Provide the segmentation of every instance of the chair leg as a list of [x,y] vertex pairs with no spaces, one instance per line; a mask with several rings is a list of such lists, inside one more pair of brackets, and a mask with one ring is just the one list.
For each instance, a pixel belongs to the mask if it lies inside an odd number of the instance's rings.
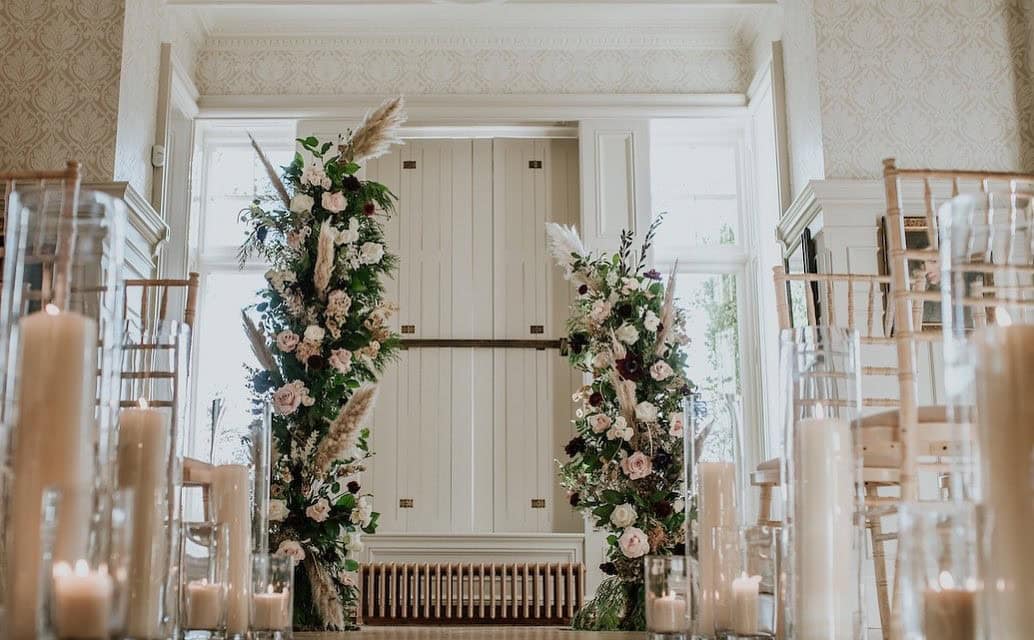
[[[888,589],[889,585],[887,573],[884,544],[885,540],[879,516],[867,516],[867,526],[869,530],[872,543],[875,583],[883,640],[891,640],[891,616],[890,601]],[[878,489],[874,486],[866,485],[866,494],[878,495]]]

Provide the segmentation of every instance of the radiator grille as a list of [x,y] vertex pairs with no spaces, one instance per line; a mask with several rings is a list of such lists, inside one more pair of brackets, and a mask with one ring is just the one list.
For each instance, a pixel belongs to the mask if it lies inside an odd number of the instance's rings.
[[438,623],[459,624],[486,624],[567,625],[584,600],[585,569],[581,563],[494,564],[451,563],[372,563],[361,568],[360,581],[362,596],[360,607],[361,622],[369,625]]

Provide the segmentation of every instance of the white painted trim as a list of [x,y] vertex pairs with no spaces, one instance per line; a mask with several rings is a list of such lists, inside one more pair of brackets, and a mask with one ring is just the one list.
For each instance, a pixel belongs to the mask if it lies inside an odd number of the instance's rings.
[[172,104],[189,116],[194,118],[198,117],[198,102],[200,95],[199,91],[188,71],[174,50],[171,59],[172,81],[171,79]]
[[[558,94],[470,95],[421,95],[407,96],[407,109],[412,125],[475,125],[566,122],[591,118],[708,118],[742,116],[746,111],[746,96],[742,94]],[[212,119],[235,118],[326,119],[342,118],[358,119],[373,105],[379,103],[385,96],[364,95],[314,96],[206,95],[199,97],[199,117]]]

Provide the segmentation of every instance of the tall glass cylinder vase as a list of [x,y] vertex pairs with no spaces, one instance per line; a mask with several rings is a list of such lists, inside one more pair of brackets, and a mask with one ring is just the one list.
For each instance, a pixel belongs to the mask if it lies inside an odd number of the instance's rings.
[[269,402],[262,404],[261,413],[252,424],[250,433],[252,466],[254,478],[254,487],[252,525],[252,534],[253,552],[258,553],[269,553],[269,510],[272,450],[272,415],[271,406]]
[[153,639],[169,637],[175,632],[179,598],[179,544],[180,518],[179,499],[182,480],[182,439],[187,412],[190,327],[174,321],[163,321],[151,328],[128,322],[125,334],[121,408],[118,433],[118,483],[121,488],[132,489],[135,495],[134,540],[129,571],[130,594],[127,633],[133,639]]
[[974,196],[959,196],[940,208],[942,294],[952,313],[944,313],[953,338],[946,342],[947,386],[954,403],[959,453],[955,456],[960,498],[982,504],[984,517],[983,538],[979,547],[987,637],[1028,637],[1034,627],[1034,607],[1030,606],[1030,594],[1034,592],[1034,546],[1030,542],[1034,519],[1034,405],[1030,400],[1034,379],[1034,212],[1031,193],[992,192]]
[[786,638],[793,640],[859,640],[864,637],[864,617],[862,613],[861,567],[864,551],[864,507],[861,490],[861,458],[857,421],[860,405],[860,384],[857,332],[830,327],[811,326],[783,331],[781,338],[781,382],[783,386],[785,430],[784,483],[785,516],[782,576],[786,591]]
[[687,505],[696,509],[696,522],[690,521],[688,552],[695,552],[696,568],[695,583],[699,593],[698,606],[695,611],[694,632],[700,637],[711,637],[716,627],[725,628],[728,624],[726,609],[719,606],[722,595],[732,587],[723,580],[729,573],[721,568],[714,530],[718,528],[734,528],[743,521],[741,510],[744,503],[741,493],[744,486],[741,461],[739,405],[738,397],[728,394],[693,394],[686,402],[687,422],[690,426],[685,438]]
[[36,598],[41,557],[40,514],[44,487],[103,490],[112,478],[113,427],[117,409],[117,382],[121,356],[122,282],[120,278],[126,222],[125,203],[100,193],[85,190],[76,198],[60,188],[35,188],[12,194],[7,218],[3,288],[0,300],[0,352],[3,359],[0,416],[8,441],[0,445],[4,457],[0,461],[0,503],[5,511],[0,528],[0,587],[7,612],[4,631],[8,638],[35,638],[37,625]]

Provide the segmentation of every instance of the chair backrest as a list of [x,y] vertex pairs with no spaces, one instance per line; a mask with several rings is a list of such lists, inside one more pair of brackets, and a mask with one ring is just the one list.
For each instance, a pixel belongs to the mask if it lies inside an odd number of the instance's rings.
[[[62,170],[27,170],[0,172],[0,190],[4,194],[0,204],[0,263],[5,255],[5,238],[7,230],[7,220],[12,193],[17,189],[29,187],[58,187],[61,199],[60,206],[63,213],[70,216],[77,210],[78,198],[81,178],[79,162],[70,160]],[[39,253],[49,255],[51,259],[48,264],[59,251],[49,250]],[[35,292],[38,295],[51,295],[49,290]],[[52,279],[45,277],[45,283],[50,283]],[[53,275],[45,269],[45,276]],[[3,276],[2,269],[0,271],[0,280]]]
[[171,291],[182,289],[186,292],[182,322],[195,330],[199,276],[196,272],[191,272],[186,279],[161,278],[157,279],[130,279],[125,281],[125,307],[127,315],[131,306],[128,302],[138,296],[139,302],[140,325],[144,328],[149,328],[162,321],[169,320],[169,300]]
[[[938,204],[960,194],[1029,191],[1029,185],[1034,184],[1034,174],[986,171],[915,169],[898,169],[893,159],[885,159],[884,164],[888,257],[891,279],[894,337],[899,368],[898,377],[900,404],[899,428],[903,449],[900,476],[903,500],[914,500],[918,497],[916,475],[918,450],[919,400],[917,346],[921,343],[944,342],[943,330],[937,325],[927,327],[923,319],[927,303],[938,303],[942,300],[939,288],[929,290],[939,278],[939,245],[936,208]],[[926,238],[909,246],[909,223],[921,219]],[[974,322],[985,322],[986,312],[979,309]],[[920,210],[910,209],[905,202],[923,202]]]
[[[890,285],[890,276],[869,274],[787,273],[781,265],[772,269],[780,329],[817,324],[820,318],[823,325],[836,326],[858,331],[861,345],[862,401],[863,408],[896,407],[899,400],[872,391],[867,381],[874,377],[897,376],[897,368],[886,364],[873,364],[872,349],[892,344],[894,339],[888,335],[883,299]],[[791,283],[803,283],[805,291],[803,317],[795,317],[791,312],[790,290]]]

